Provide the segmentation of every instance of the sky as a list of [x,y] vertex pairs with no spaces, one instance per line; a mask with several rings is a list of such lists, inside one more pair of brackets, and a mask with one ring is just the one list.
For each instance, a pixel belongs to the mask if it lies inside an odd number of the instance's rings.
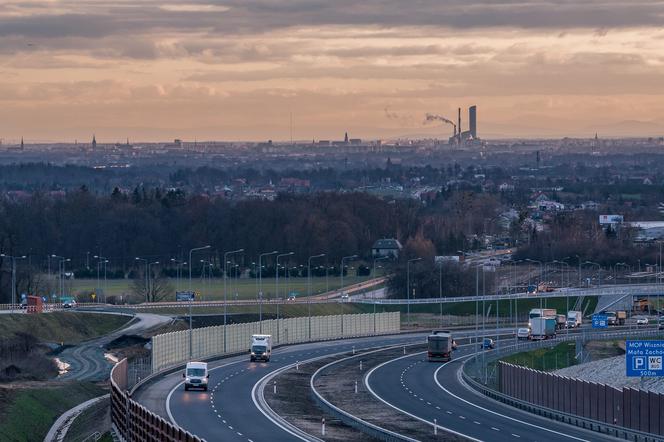
[[221,1],[109,0],[0,0],[0,137],[7,143],[25,138],[29,142],[91,140],[93,132],[99,142],[189,140],[290,140],[291,134],[295,140],[342,139],[346,130],[351,138],[390,139],[397,137],[448,137],[453,128],[440,122],[424,124],[426,112],[456,119],[457,108],[462,107],[462,128],[467,129],[467,106],[478,105],[478,135],[483,138],[576,137],[664,136],[664,2],[596,0],[236,0]]

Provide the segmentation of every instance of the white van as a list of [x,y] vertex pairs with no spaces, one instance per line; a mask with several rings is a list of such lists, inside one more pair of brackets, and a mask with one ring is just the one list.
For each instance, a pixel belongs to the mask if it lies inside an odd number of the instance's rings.
[[209,377],[208,368],[208,364],[204,362],[189,362],[186,366],[185,373],[183,373],[183,378],[185,378],[184,385],[185,392],[192,388],[200,388],[207,392],[208,388],[208,381]]
[[266,362],[270,361],[271,354],[272,342],[271,335],[256,334],[252,335],[252,339],[250,353],[250,361],[253,362],[257,360],[262,360]]

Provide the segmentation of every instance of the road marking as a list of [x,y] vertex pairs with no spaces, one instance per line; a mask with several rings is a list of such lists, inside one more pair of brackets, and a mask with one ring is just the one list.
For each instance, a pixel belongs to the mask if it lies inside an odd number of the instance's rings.
[[480,425],[481,425],[481,423],[477,421],[473,421],[475,424]]
[[[434,380],[438,387],[451,396],[467,404],[494,415],[535,428],[540,429],[555,434],[572,439],[584,442],[590,442],[589,440],[576,437],[528,422],[493,411],[473,403],[454,394],[441,385],[438,379],[438,374],[442,368],[443,368],[451,362],[446,362],[437,369],[434,373]],[[460,372],[457,370],[457,376],[462,385],[466,385],[465,384],[460,377]],[[469,358],[475,354],[464,355],[462,358]]]
[[517,438],[519,438],[521,437],[517,434],[512,433],[511,435]]
[[497,431],[501,431],[499,429],[495,427],[491,427],[492,430]]
[[467,418],[464,416],[460,415],[459,418],[464,420]]

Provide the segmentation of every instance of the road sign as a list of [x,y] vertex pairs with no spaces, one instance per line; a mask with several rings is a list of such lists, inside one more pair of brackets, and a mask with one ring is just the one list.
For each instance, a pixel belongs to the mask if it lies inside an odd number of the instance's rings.
[[608,319],[607,315],[595,314],[593,315],[592,316],[592,327],[595,328],[607,328],[608,326]]
[[626,375],[632,377],[655,377],[664,376],[664,341],[660,340],[646,340],[632,341],[628,340],[626,343]]
[[91,297],[93,301],[95,300],[96,296],[97,295],[93,292],[92,294],[91,292]]

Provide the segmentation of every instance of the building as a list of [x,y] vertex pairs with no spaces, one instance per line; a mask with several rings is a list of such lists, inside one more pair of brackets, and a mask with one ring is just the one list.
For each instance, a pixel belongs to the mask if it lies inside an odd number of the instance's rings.
[[477,139],[477,117],[476,106],[474,105],[469,108],[469,127],[470,135],[471,135],[473,139]]
[[395,259],[398,258],[399,254],[403,247],[398,240],[394,239],[381,239],[376,241],[373,245],[372,250],[372,257],[380,257],[389,256]]

